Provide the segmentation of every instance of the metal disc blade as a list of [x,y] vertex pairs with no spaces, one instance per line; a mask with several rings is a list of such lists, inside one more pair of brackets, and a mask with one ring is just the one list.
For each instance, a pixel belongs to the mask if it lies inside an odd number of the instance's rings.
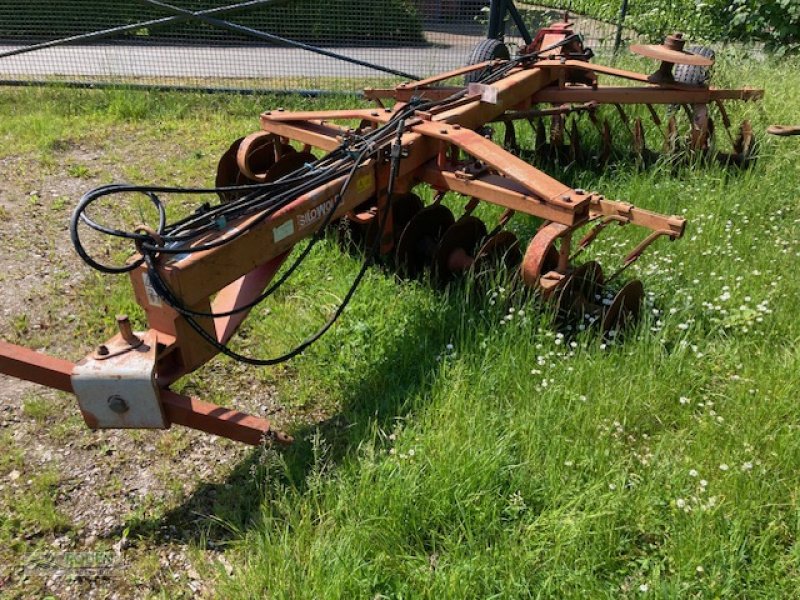
[[577,318],[589,313],[599,313],[601,309],[597,299],[604,280],[602,266],[597,261],[588,261],[574,270],[565,279],[556,293],[556,315],[561,320],[567,320]]
[[522,262],[522,256],[519,241],[516,235],[508,231],[502,230],[485,241],[477,253],[473,268],[479,276],[501,265],[511,272]]
[[710,66],[714,64],[713,60],[709,58],[682,50],[675,50],[662,45],[642,45],[634,44],[629,47],[631,52],[650,58],[675,64],[681,64],[699,66]]
[[400,236],[408,224],[424,207],[422,200],[416,194],[408,193],[395,198],[392,202],[392,217],[393,221],[392,225],[394,241],[394,246],[398,243]]
[[464,216],[446,230],[443,234],[434,255],[433,266],[436,277],[443,282],[449,281],[452,277],[469,269],[472,265],[476,254],[481,243],[487,234],[486,225],[479,219],[472,216]]
[[405,276],[412,277],[419,275],[425,267],[431,264],[437,245],[445,230],[455,223],[455,219],[451,211],[445,206],[438,204],[434,204],[423,209],[413,216],[403,231],[398,242],[396,252],[396,260],[398,268]]
[[521,268],[523,280],[528,286],[538,290],[541,286],[540,278],[545,274],[556,269],[559,261],[559,254],[554,242],[569,228],[567,226],[556,223],[550,223],[540,229],[530,242],[525,253]]
[[614,339],[621,330],[637,321],[640,314],[644,296],[643,283],[639,280],[631,280],[619,291],[606,311],[602,323],[602,328],[604,339]]
[[246,136],[239,146],[236,157],[238,168],[249,180],[258,182],[263,181],[267,171],[276,162],[276,154],[275,145],[279,142],[277,136],[268,132],[260,131]]
[[298,152],[293,150],[286,154],[276,162],[266,173],[264,177],[264,182],[274,182],[300,169],[306,165],[316,161],[316,157],[309,152]]

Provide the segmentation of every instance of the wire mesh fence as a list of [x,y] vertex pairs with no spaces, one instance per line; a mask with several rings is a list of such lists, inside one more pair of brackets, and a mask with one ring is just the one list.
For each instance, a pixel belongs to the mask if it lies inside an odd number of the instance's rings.
[[[111,0],[0,0],[0,81],[7,83],[63,83],[85,85],[138,85],[213,89],[354,92],[371,85],[385,85],[406,79],[422,77],[463,66],[473,47],[488,35],[490,2],[482,0],[237,0],[138,0],[124,3]],[[615,23],[573,14],[578,30],[596,52],[612,51],[617,28]],[[548,2],[549,6],[519,2],[515,3],[527,29],[534,33],[538,28],[562,17],[566,3]],[[506,41],[512,48],[524,44],[520,28],[506,15],[503,25]]]

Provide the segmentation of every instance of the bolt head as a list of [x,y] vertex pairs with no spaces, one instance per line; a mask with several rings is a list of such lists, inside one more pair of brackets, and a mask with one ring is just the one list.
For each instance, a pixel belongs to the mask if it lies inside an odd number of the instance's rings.
[[108,398],[108,403],[109,409],[118,414],[122,414],[128,411],[129,407],[126,401],[121,397],[117,395],[114,395]]

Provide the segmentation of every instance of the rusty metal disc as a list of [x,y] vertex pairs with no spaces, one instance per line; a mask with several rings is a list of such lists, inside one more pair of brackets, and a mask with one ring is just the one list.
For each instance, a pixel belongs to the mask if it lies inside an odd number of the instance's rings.
[[434,272],[439,281],[444,282],[451,280],[455,275],[465,272],[471,267],[481,243],[488,233],[484,222],[470,214],[462,217],[445,231],[440,240],[434,256],[433,264]]
[[490,270],[495,266],[501,264],[510,271],[519,265],[522,260],[522,254],[520,248],[519,241],[516,235],[506,230],[502,230],[486,240],[479,250],[475,258],[473,268],[478,276]]
[[357,206],[345,216],[337,222],[338,226],[338,239],[343,248],[349,250],[364,250],[368,245],[367,239],[371,234],[371,230],[377,211],[377,197],[371,197]]
[[[392,218],[391,222],[392,232],[392,248],[395,248],[404,229],[414,216],[424,208],[423,202],[416,194],[410,193],[395,196],[392,201],[391,212]],[[367,247],[372,247],[376,236],[378,234],[382,219],[378,210],[373,210],[368,225],[364,229],[365,235],[364,239]],[[373,206],[377,206],[377,201],[373,199]]]
[[[372,197],[361,204],[343,218],[348,223],[340,229],[340,242],[345,243],[350,242],[356,247],[362,249],[371,248],[377,235],[381,219],[377,208],[378,202],[376,197]],[[425,207],[423,203],[417,194],[407,193],[396,196],[392,202],[392,249],[396,246],[403,231],[414,216]],[[349,232],[349,236],[345,236],[345,232]]]
[[597,261],[588,261],[571,272],[561,284],[556,293],[556,314],[559,319],[564,320],[579,318],[585,314],[602,312],[598,300],[598,296],[604,280],[602,267]]
[[[240,145],[244,138],[240,138],[235,140],[221,157],[218,162],[215,180],[215,187],[228,187],[237,185],[237,179],[240,173],[236,159],[236,156]],[[229,192],[218,192],[221,202],[226,203],[236,199],[242,193],[227,191]]]
[[395,247],[399,241],[401,235],[407,225],[424,207],[422,200],[415,193],[406,193],[392,199],[392,227]]
[[423,209],[413,216],[401,234],[396,248],[396,260],[399,270],[408,277],[418,276],[432,260],[439,242],[445,230],[455,223],[455,219],[451,211],[446,207],[440,204],[434,204]]
[[636,54],[661,61],[676,64],[681,64],[697,66],[710,66],[714,64],[714,60],[683,50],[672,49],[664,45],[640,45],[636,44],[630,46],[630,51]]
[[637,321],[642,307],[644,296],[643,283],[639,280],[631,280],[619,291],[606,311],[602,321],[602,330],[604,339],[614,338],[620,330]]
[[306,165],[317,161],[316,157],[311,152],[298,152],[293,150],[284,155],[271,166],[264,176],[264,182],[274,182]]

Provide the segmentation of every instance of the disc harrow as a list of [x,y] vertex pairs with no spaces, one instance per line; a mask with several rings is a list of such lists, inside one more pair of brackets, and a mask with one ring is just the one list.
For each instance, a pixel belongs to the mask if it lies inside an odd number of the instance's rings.
[[[605,340],[616,338],[641,313],[644,290],[640,280],[621,280],[625,270],[659,239],[677,240],[687,227],[683,217],[663,215],[559,182],[536,166],[545,160],[574,161],[590,156],[604,164],[612,155],[611,124],[598,109],[609,104],[630,137],[629,147],[644,157],[656,143],[648,139],[641,114],[631,118],[624,107],[642,104],[654,123],[663,127],[662,146],[676,152],[687,144],[696,152],[711,148],[714,130],[708,107],[715,106],[727,131],[731,126],[722,101],[757,99],[762,91],[711,89],[705,71],[713,59],[685,50],[682,36],[671,36],[663,46],[633,47],[634,51],[662,62],[650,76],[588,62],[592,55],[566,21],[541,30],[519,56],[510,59],[493,44],[489,60],[386,90],[365,90],[377,108],[294,112],[275,110],[261,114],[259,131],[236,140],[221,156],[212,190],[112,184],[86,193],[73,214],[70,231],[77,253],[91,266],[106,273],[127,273],[148,322],[147,331],[133,332],[127,318],[119,318],[120,333],[75,364],[0,341],[0,372],[75,393],[86,423],[93,429],[134,427],[165,428],[177,423],[256,445],[266,436],[285,444],[292,438],[273,429],[268,421],[172,392],[169,386],[221,353],[251,365],[273,365],[297,356],[323,335],[343,312],[370,265],[380,259],[406,277],[428,276],[440,286],[472,273],[479,293],[496,269],[503,269],[541,298],[551,302],[558,326],[581,330],[594,325]],[[249,313],[288,280],[320,239],[330,230],[338,231],[341,241],[361,247],[366,257],[341,305],[319,331],[280,356],[261,359],[240,354],[227,345]],[[98,224],[86,212],[93,203],[116,193],[144,193],[159,211],[159,225],[121,231]],[[583,260],[584,252],[613,226],[641,229],[645,232],[609,276],[595,260]],[[137,250],[125,265],[104,265],[83,246],[80,231],[86,227],[129,241]],[[159,194],[216,193],[219,204],[202,203],[194,213],[171,223]],[[744,122],[729,160],[745,163],[753,144],[752,126]],[[531,240],[520,240],[507,225],[519,216],[539,225]],[[594,131],[600,146],[594,151],[580,138],[584,120]],[[677,112],[691,116],[692,128],[688,143],[679,130]],[[481,203],[498,207],[496,223],[479,220]],[[528,160],[519,127],[527,123],[535,157]],[[622,79],[636,85],[606,86],[598,83],[601,77]],[[426,205],[415,191],[421,186],[431,189],[433,200]],[[505,126],[502,145],[493,141],[496,126]],[[661,117],[654,107],[665,106],[669,116]]]

